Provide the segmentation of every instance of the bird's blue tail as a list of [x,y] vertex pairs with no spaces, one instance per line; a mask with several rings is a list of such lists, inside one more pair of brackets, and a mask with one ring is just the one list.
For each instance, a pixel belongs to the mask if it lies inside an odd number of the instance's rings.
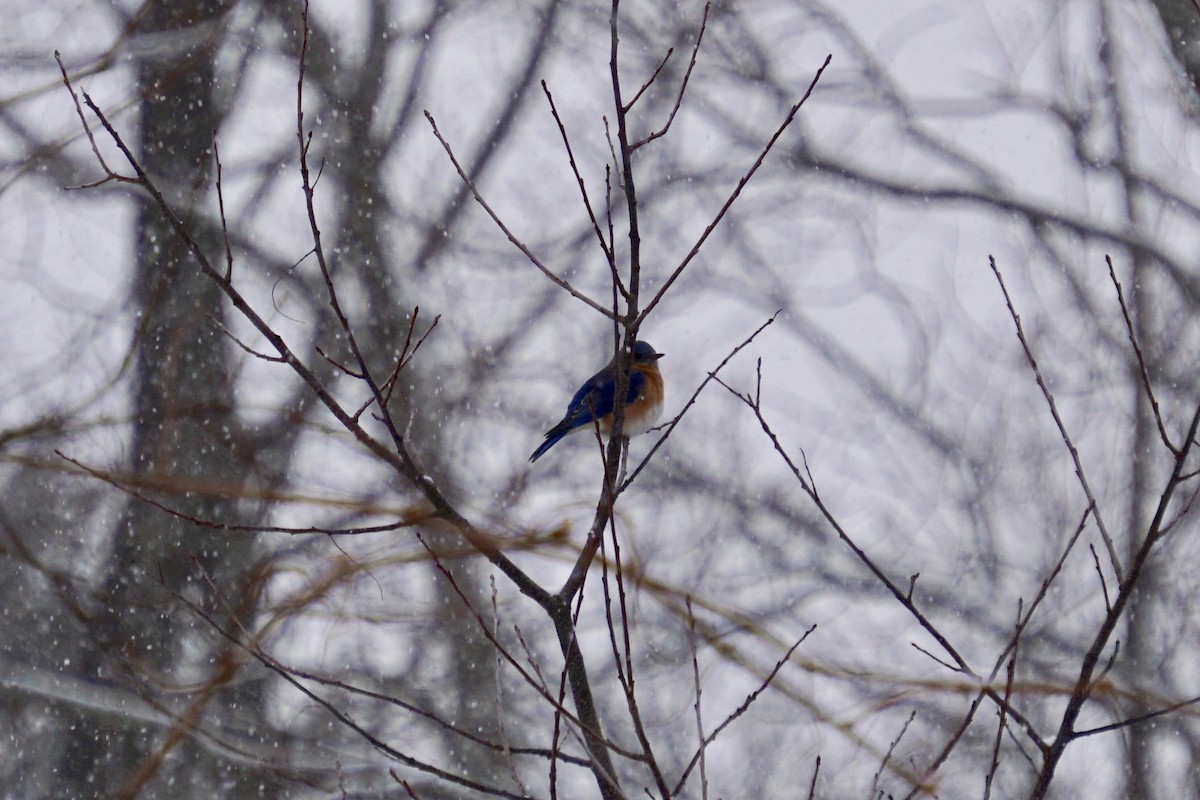
[[568,431],[557,432],[551,431],[547,436],[546,440],[534,451],[529,460],[531,463],[535,462],[558,442],[567,435]]

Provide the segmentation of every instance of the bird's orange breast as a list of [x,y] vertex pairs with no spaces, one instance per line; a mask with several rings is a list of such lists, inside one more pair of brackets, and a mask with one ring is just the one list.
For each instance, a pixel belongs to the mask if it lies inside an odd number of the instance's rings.
[[[646,366],[637,365],[633,368],[642,374],[645,380],[641,393],[626,406],[623,428],[623,435],[628,437],[647,432],[657,422],[663,411],[665,396],[665,389],[662,376],[656,365]],[[611,433],[612,417],[610,416],[603,421],[602,432],[606,434]]]

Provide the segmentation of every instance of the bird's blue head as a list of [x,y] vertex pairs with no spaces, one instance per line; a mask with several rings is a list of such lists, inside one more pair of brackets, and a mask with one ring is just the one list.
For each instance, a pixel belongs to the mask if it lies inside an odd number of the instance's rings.
[[661,358],[664,354],[656,352],[650,344],[640,340],[635,343],[633,351],[634,363],[651,363]]

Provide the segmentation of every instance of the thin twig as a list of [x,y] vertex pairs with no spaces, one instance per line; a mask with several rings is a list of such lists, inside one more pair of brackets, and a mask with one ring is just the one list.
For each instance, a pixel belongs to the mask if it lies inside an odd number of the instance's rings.
[[106,176],[101,180],[74,188],[83,189],[95,188],[109,181],[139,184],[143,182],[140,178],[120,175],[114,171],[108,166],[99,149],[90,126],[87,121],[80,104],[79,98],[64,66],[59,51],[55,49],[54,56],[63,77],[63,81],[71,95],[78,116],[94,155]]
[[[990,767],[985,780],[985,791],[983,800],[989,800],[995,776],[1000,764],[1000,750],[1004,731],[1006,727],[1006,712],[1011,698],[1014,681],[1017,652],[1015,648],[1008,662],[1007,675],[1004,698],[1005,702],[999,706],[999,719],[992,754]],[[1018,611],[1018,620],[1021,616],[1020,610]]]
[[1095,728],[1077,731],[1073,734],[1074,738],[1082,738],[1134,726],[1172,713],[1186,707],[1200,704],[1200,695],[1174,704],[1167,707],[1117,722]]
[[228,232],[225,209],[224,196],[222,182],[223,166],[220,158],[217,132],[214,129],[212,137],[216,174],[215,185],[218,202],[222,235],[224,243],[227,264],[225,276],[226,281],[232,281],[233,257]]
[[[498,753],[508,752],[518,755],[528,755],[548,759],[554,755],[549,749],[529,747],[509,747],[505,744],[497,743],[442,718],[425,709],[392,696],[364,688],[312,672],[280,664],[281,668],[286,669],[294,677],[344,691],[351,694],[394,706],[429,721],[455,735]],[[591,763],[584,759],[560,753],[556,757],[576,766],[589,767]],[[252,639],[258,638],[247,634],[247,638]]]
[[[494,678],[496,697],[497,718],[499,730],[500,743],[503,749],[503,755],[513,781],[525,796],[531,796],[518,772],[509,741],[505,723],[505,717],[502,672],[502,658],[498,651],[494,660]],[[493,636],[498,640],[499,632],[499,616],[497,590],[494,574],[489,576],[491,596]]]
[[1020,619],[1008,643],[998,656],[987,680],[988,685],[994,681],[1009,654],[1016,648],[1017,642],[1030,621],[1033,615],[1047,595],[1052,584],[1061,572],[1066,560],[1085,529],[1088,518],[1094,508],[1089,504],[1051,571],[1043,580],[1033,601],[1025,612],[1024,617]]
[[708,800],[708,780],[707,776],[705,736],[701,710],[702,691],[696,641],[695,618],[692,605],[691,597],[687,596],[686,603],[690,632],[689,643],[693,672],[694,693],[695,697],[694,704],[695,717],[699,744],[699,763],[702,793],[702,800]]
[[[705,4],[701,25],[693,47],[689,63],[684,75],[672,109],[665,123],[659,130],[655,131],[631,145],[631,150],[635,151],[641,147],[663,136],[667,133],[681,106],[686,89],[697,60],[699,50],[706,28],[711,2]],[[642,89],[629,103],[624,110],[628,111],[656,77],[666,63],[665,58],[662,64]],[[670,58],[671,50],[666,57]]]
[[1089,549],[1092,555],[1095,568],[1099,578],[1106,609],[1106,613],[1111,612],[1112,606],[1105,577],[1094,545],[1089,544]]
[[[624,101],[619,64],[619,12],[620,0],[612,0],[609,18],[609,76],[616,120],[616,137],[618,149],[614,157],[614,164],[625,201],[625,209],[628,227],[627,232],[628,288],[627,307],[624,319],[627,337],[635,337],[642,321],[638,319],[641,285],[641,238],[638,201],[628,127],[628,115]],[[617,376],[617,391],[620,397],[624,396],[626,367],[620,367]],[[619,426],[622,419],[622,408],[618,406],[614,425]],[[618,334],[616,323],[618,310],[614,301],[614,335]],[[610,448],[612,467],[616,465],[616,448]]]
[[[557,702],[542,685],[516,659],[492,632],[486,622],[459,585],[452,572],[446,567],[437,551],[430,546],[418,529],[414,530],[414,534],[431,558],[435,566],[447,581],[477,624],[480,630],[493,648],[513,667],[526,683],[563,715],[584,730],[588,730],[586,725]],[[643,756],[620,747],[610,740],[601,740],[608,749],[631,760],[642,761]]]
[[1058,765],[1066,748],[1077,736],[1074,726],[1084,705],[1091,695],[1095,686],[1094,674],[1108,642],[1119,622],[1134,592],[1138,590],[1139,578],[1155,547],[1162,537],[1166,514],[1182,481],[1181,477],[1200,428],[1200,404],[1192,417],[1178,454],[1144,538],[1132,559],[1128,576],[1120,583],[1111,609],[1105,617],[1082,661],[1070,699],[1064,711],[1053,743],[1047,750],[1030,800],[1042,800],[1048,792]]
[[235,335],[214,315],[210,313],[206,315],[209,320],[242,350],[250,355],[265,361],[276,363],[285,363],[285,359],[281,356],[274,356],[255,350],[244,343]]
[[[361,737],[381,753],[409,767],[434,776],[447,782],[490,795],[517,800],[525,800],[522,796],[506,790],[480,783],[469,778],[451,773],[421,761],[398,750],[383,741],[357,723],[346,713],[338,708],[331,702],[304,685],[288,670],[259,648],[246,645],[240,637],[227,630],[216,621],[211,614],[173,588],[163,583],[163,587],[181,604],[202,620],[216,633],[256,659],[266,668],[277,675],[306,697],[323,708],[341,724]],[[214,588],[210,577],[205,575],[206,581]]]
[[411,317],[405,341],[399,355],[396,360],[396,365],[392,372],[384,382],[385,394],[385,402],[390,404],[392,395],[399,375],[412,361],[421,347],[440,322],[441,315],[436,315],[430,325],[410,351],[409,348],[419,312],[419,306],[416,306]]
[[1004,297],[1007,307],[1016,329],[1017,335],[1031,369],[1057,427],[1061,438],[1071,456],[1079,483],[1093,509],[1092,513],[1105,545],[1119,585],[1124,582],[1124,572],[1113,540],[1103,520],[1101,510],[1089,483],[1078,451],[1072,440],[1060,415],[1054,397],[1047,384],[1026,337],[1020,317],[1017,313],[994,257],[989,256],[989,264],[997,280]]
[[904,723],[899,732],[889,746],[882,758],[878,769],[874,775],[870,795],[872,799],[878,796],[878,783],[892,756],[895,750],[916,716],[916,712],[914,709],[908,718]]
[[665,425],[666,429],[633,471],[620,487],[621,492],[627,489],[646,466],[655,453],[666,441],[688,411],[695,403],[701,393],[710,382],[716,379],[721,370],[742,350],[755,340],[759,335],[777,319],[781,311],[777,311],[739,344],[733,348],[715,368],[708,372],[706,377],[696,389],[680,411],[670,422]]
[[94,478],[110,485],[133,498],[156,508],[172,516],[203,528],[233,532],[278,533],[293,535],[307,535],[350,536],[392,531],[417,525],[428,521],[432,515],[427,511],[417,512],[396,522],[378,525],[343,528],[325,528],[313,526],[303,528],[278,526],[234,524],[201,518],[175,509],[151,497],[108,473],[92,468],[56,449],[55,454]]
[[914,642],[910,642],[910,646],[943,667],[957,673],[961,673],[962,669],[959,666],[937,656],[925,648]]
[[764,432],[805,493],[815,505],[818,511],[839,537],[853,552],[856,556],[929,634],[953,660],[955,671],[971,676],[976,675],[966,661],[946,638],[916,605],[914,601],[898,586],[850,536],[801,472],[767,421],[762,411],[761,398],[752,398],[735,390],[719,378],[714,379],[751,409]]
[[328,363],[340,372],[352,378],[360,380],[364,380],[364,373],[351,368],[328,355],[320,345],[314,345],[315,351]]
[[[558,728],[563,716],[555,709],[554,714],[556,722],[556,728],[554,740],[549,752],[551,774],[555,772],[557,768],[555,762],[559,757],[565,762],[592,768],[593,761],[562,753],[558,745]],[[514,623],[513,630],[531,668],[545,690],[549,693],[549,686],[538,662],[534,655],[519,626]],[[580,729],[573,725],[568,725],[567,731],[585,753],[588,747],[581,737]],[[563,703],[565,699],[565,682],[566,677],[565,672],[560,678],[560,682],[558,690],[558,703]]]
[[648,315],[662,299],[665,294],[699,253],[703,245],[725,216],[744,188],[754,176],[777,141],[792,122],[800,109],[807,101],[832,59],[831,55],[826,57],[803,96],[790,110],[750,167],[743,175],[723,205],[681,262],[640,312],[638,324],[645,320]]
[[506,225],[483,197],[472,180],[458,161],[450,145],[441,133],[432,114],[426,110],[424,114],[436,138],[443,147],[460,177],[477,202],[485,211],[506,237],[529,261],[551,281],[574,297],[610,319],[613,313],[602,304],[578,290],[566,280],[560,277],[547,267]]
[[1115,288],[1125,323],[1128,337],[1133,349],[1139,366],[1143,387],[1149,400],[1162,442],[1173,455],[1178,455],[1178,449],[1171,441],[1164,424],[1159,404],[1153,389],[1147,365],[1136,335],[1134,322],[1125,298],[1122,286],[1116,275],[1111,256],[1106,255],[1105,259],[1111,280]]
[[[616,647],[614,626],[611,612],[607,615],[610,637],[613,641],[614,659],[617,664],[619,675],[623,675],[621,682],[630,718],[644,756],[644,760],[650,771],[663,800],[670,800],[671,794],[653,751],[636,697],[636,681],[633,662],[627,599],[624,582],[622,561],[619,543],[616,533],[615,516],[609,514],[609,529],[613,546],[614,575],[616,580],[622,637],[623,666]],[[605,569],[604,580],[606,607],[609,603],[606,562],[602,562]]]
[[[1161,534],[1165,536],[1184,518],[1189,514],[1198,496],[1200,496],[1200,484],[1198,484],[1181,506],[1174,516],[1170,520],[1163,522]],[[1188,476],[1181,476],[1180,483],[1181,483],[1195,476],[1195,472]]]
[[671,793],[672,797],[679,795],[689,776],[698,763],[704,750],[708,746],[731,724],[746,712],[759,697],[772,683],[779,672],[790,660],[793,654],[818,626],[814,623],[804,633],[786,652],[777,662],[759,686],[745,698],[741,705],[726,717],[702,742],[700,747],[692,756]]
[[633,98],[626,104],[622,110],[627,114],[654,82],[665,67],[674,52],[674,48],[670,47],[667,51],[663,59],[647,81],[646,80]]
[[[611,264],[614,262],[614,254],[611,242],[607,241],[597,219],[589,198],[584,180],[578,168],[565,126],[559,114],[552,95],[545,80],[541,80],[541,85],[550,107],[551,113],[557,125],[568,156],[569,165],[575,177],[583,203],[607,262]],[[618,281],[619,288],[623,296],[628,296],[625,287]]]
[[395,781],[403,787],[411,800],[422,800],[420,798],[410,784],[406,781],[400,778],[393,768],[389,770],[389,774],[393,779]]
[[981,691],[977,694],[958,728],[953,732],[941,751],[925,769],[921,779],[916,781],[904,800],[911,800],[919,794],[926,796],[931,795],[929,779],[949,757],[953,751],[962,740],[967,730],[970,726],[986,693]]
[[671,789],[667,787],[667,781],[654,754],[654,749],[650,744],[650,739],[646,731],[646,725],[642,721],[642,710],[637,704],[637,681],[634,674],[634,649],[629,638],[629,601],[625,594],[625,584],[624,571],[620,557],[620,544],[617,540],[617,519],[610,515],[610,529],[612,536],[613,562],[616,567],[612,572],[617,578],[617,598],[620,605],[620,627],[624,640],[626,688],[626,705],[628,705],[630,722],[634,723],[634,731],[646,757],[646,763],[663,800],[671,800]]

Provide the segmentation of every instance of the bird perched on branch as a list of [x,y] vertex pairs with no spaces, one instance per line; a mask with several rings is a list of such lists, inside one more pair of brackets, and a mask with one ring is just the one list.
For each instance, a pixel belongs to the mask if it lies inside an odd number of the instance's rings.
[[[611,433],[615,404],[618,355],[605,367],[587,380],[574,395],[562,420],[545,434],[545,441],[531,454],[530,463],[534,462],[564,437],[578,430],[591,427],[598,421],[600,432],[606,435]],[[661,415],[665,396],[663,380],[656,361],[662,357],[648,342],[636,341],[633,350],[633,360],[626,400],[622,435],[627,437],[648,431]]]

